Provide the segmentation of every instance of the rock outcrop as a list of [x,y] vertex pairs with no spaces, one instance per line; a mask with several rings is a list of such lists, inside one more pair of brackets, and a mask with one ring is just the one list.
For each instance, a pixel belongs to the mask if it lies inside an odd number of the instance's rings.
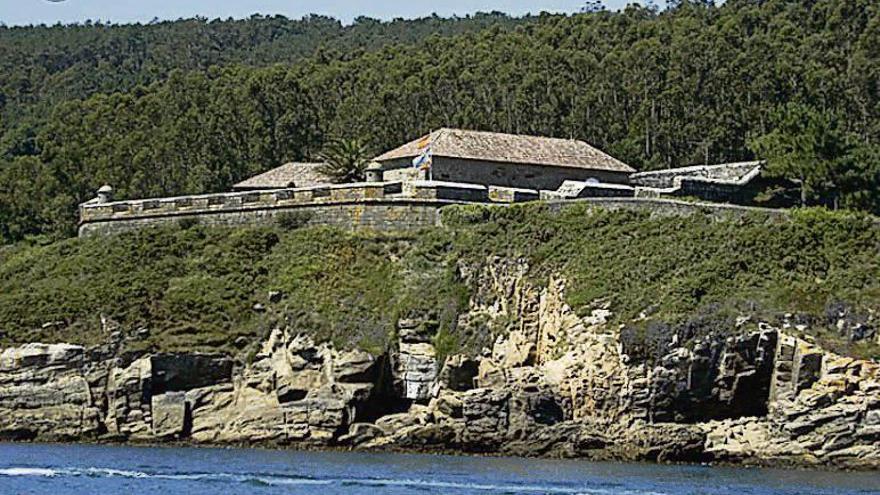
[[588,316],[579,316],[564,302],[565,280],[552,278],[544,288],[526,282],[527,267],[520,261],[492,260],[482,270],[465,273],[480,288],[458,323],[496,336],[491,346],[478,355],[452,354],[440,362],[433,341],[438,325],[428,318],[399,321],[396,346],[383,355],[333,348],[291,328],[274,329],[247,364],[227,356],[200,354],[127,354],[108,348],[86,349],[80,346],[30,344],[0,351],[0,438],[18,440],[62,440],[103,439],[139,441],[187,440],[195,443],[336,446],[364,449],[407,449],[629,460],[722,462],[836,466],[852,468],[880,467],[880,367],[877,363],[834,355],[782,328],[752,322],[723,333],[707,333],[684,343],[658,329],[661,340],[648,350],[621,325],[612,325],[609,306],[598,300]]

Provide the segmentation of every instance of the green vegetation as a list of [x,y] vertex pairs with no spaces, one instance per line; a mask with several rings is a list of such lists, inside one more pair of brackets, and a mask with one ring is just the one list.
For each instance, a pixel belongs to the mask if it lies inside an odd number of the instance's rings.
[[293,230],[301,228],[307,225],[312,220],[313,216],[312,212],[307,210],[296,210],[279,213],[274,220],[277,226],[285,230]]
[[361,139],[346,139],[338,138],[329,141],[318,157],[324,164],[321,168],[321,172],[327,175],[336,183],[344,183],[359,182],[365,180],[365,172],[371,158],[367,145]]
[[[873,216],[813,209],[795,211],[783,218],[751,213],[740,219],[719,221],[701,213],[686,217],[653,217],[643,212],[591,210],[580,204],[555,211],[542,203],[509,207],[460,206],[443,210],[446,227],[399,235],[345,232],[317,227],[212,228],[200,225],[146,230],[105,238],[70,239],[47,245],[21,243],[0,249],[0,339],[4,344],[34,341],[96,343],[108,341],[101,317],[118,322],[125,333],[148,327],[151,335],[138,345],[161,349],[235,350],[238,337],[251,343],[277,325],[289,324],[292,328],[344,347],[385,348],[394,334],[394,323],[401,317],[425,317],[441,323],[435,341],[444,355],[462,349],[477,351],[493,339],[488,328],[457,328],[456,323],[472,290],[458,275],[459,263],[479,266],[492,256],[528,259],[531,281],[543,284],[552,273],[566,277],[568,302],[583,315],[600,304],[609,304],[617,323],[626,323],[640,340],[674,333],[684,340],[710,332],[733,332],[735,319],[745,314],[779,324],[785,319],[806,325],[808,334],[840,353],[880,357],[873,339],[859,341],[836,325],[841,316],[874,325],[880,305],[880,227]],[[269,300],[272,292],[280,292],[281,298]]]
[[666,11],[632,5],[618,14],[596,9],[573,16],[550,15],[517,19],[495,14],[459,19],[430,18],[386,23],[362,18],[349,27],[319,16],[297,21],[276,17],[234,21],[187,20],[130,26],[90,25],[0,29],[0,182],[0,238],[6,242],[41,236],[57,239],[73,233],[77,203],[91,198],[98,186],[109,182],[123,198],[223,191],[238,180],[288,161],[315,157],[332,135],[360,141],[376,154],[431,130],[448,126],[585,139],[640,169],[768,157],[770,173],[805,181],[805,203],[880,212],[880,23],[880,5],[870,0],[729,0],[717,7],[710,1],[674,1]]

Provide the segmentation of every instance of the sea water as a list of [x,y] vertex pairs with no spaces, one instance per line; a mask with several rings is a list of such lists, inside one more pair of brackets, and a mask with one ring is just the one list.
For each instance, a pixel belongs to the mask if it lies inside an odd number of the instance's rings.
[[414,494],[487,495],[510,494],[661,495],[717,494],[760,495],[782,494],[805,495],[880,494],[880,474],[691,466],[668,466],[641,464],[597,463],[582,461],[331,452],[310,452],[234,449],[164,448],[62,445],[0,444],[0,494],[162,494],[358,494],[381,495]]

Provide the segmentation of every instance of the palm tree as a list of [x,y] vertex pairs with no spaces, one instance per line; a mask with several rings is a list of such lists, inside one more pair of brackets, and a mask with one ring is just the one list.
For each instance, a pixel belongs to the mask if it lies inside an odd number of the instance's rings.
[[346,183],[363,181],[365,172],[370,160],[369,150],[365,142],[359,138],[346,139],[345,138],[333,139],[326,143],[323,150],[318,156],[324,164],[319,170],[328,176],[336,183]]

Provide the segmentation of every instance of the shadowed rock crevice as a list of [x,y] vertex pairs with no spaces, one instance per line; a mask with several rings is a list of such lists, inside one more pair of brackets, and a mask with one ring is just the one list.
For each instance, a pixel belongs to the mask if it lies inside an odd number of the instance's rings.
[[172,354],[157,354],[150,357],[152,372],[152,393],[158,395],[166,392],[183,391],[214,385],[218,383],[229,382],[232,377],[233,361],[228,356],[204,354],[187,354],[176,353]]
[[363,378],[372,380],[374,385],[372,392],[366,401],[357,407],[352,423],[374,423],[380,418],[388,415],[406,412],[411,406],[414,401],[402,398],[395,392],[394,383],[393,360],[388,353],[380,355],[376,360],[375,371],[371,376]]

